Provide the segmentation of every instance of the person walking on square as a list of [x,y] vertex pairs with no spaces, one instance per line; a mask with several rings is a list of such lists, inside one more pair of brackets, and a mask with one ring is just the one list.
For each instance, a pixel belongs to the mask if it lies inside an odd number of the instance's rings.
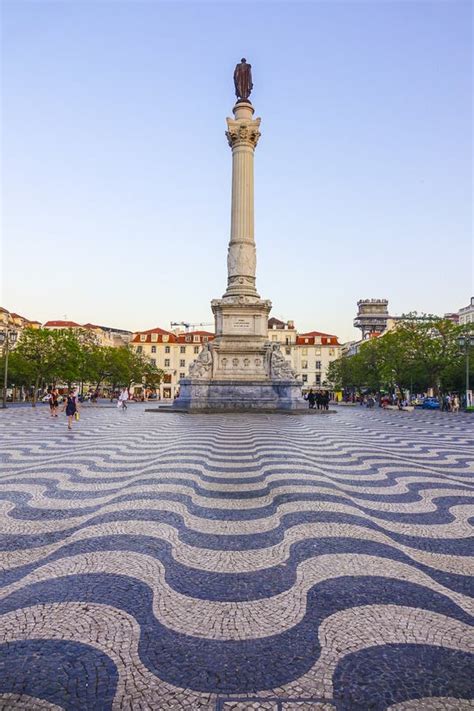
[[49,403],[50,407],[50,416],[53,417],[57,417],[58,415],[57,411],[58,411],[59,404],[58,397],[58,392],[55,388],[51,390]]
[[76,415],[77,411],[76,399],[72,390],[71,389],[68,393],[63,406],[62,411],[66,410],[66,415],[68,419],[68,429],[72,431],[72,421]]
[[321,409],[325,410],[329,410],[329,394],[326,390],[322,395],[321,400]]
[[127,409],[127,405],[126,403],[129,398],[129,396],[128,389],[124,387],[121,392],[118,399],[117,407],[122,410],[126,410]]
[[307,398],[309,406],[309,409],[314,409],[315,401],[315,395],[312,389],[310,389],[309,394],[308,392]]

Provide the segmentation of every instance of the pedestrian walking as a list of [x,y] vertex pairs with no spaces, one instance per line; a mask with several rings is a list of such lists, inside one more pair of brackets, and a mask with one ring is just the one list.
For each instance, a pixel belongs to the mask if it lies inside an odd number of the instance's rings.
[[324,392],[321,397],[321,409],[325,410],[329,410],[329,395],[328,391],[324,391]]
[[127,404],[126,404],[129,398],[128,388],[123,388],[120,394],[118,399],[117,408],[121,409],[122,410],[126,410],[127,408]]
[[316,396],[315,398],[315,394],[311,388],[305,399],[307,399],[309,407],[309,409],[314,409],[315,402]]
[[50,393],[49,405],[50,409],[50,417],[57,417],[58,415],[59,399],[58,401],[59,394],[57,389],[52,389]]
[[66,411],[66,415],[68,419],[68,429],[72,431],[72,423],[74,419],[79,419],[79,413],[78,413],[76,397],[75,398],[74,393],[71,389],[67,394],[62,410],[63,412]]

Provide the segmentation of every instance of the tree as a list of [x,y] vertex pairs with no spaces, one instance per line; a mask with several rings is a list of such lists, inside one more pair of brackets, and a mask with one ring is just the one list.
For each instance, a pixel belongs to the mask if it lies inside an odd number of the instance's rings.
[[32,406],[35,407],[38,388],[44,382],[50,382],[58,376],[64,366],[65,350],[61,343],[62,334],[57,331],[51,331],[47,329],[38,329],[26,328],[22,333],[18,344],[14,352],[13,365],[21,372],[26,384],[34,387]]
[[447,377],[454,370],[461,369],[462,357],[457,341],[461,328],[449,320],[434,316],[414,317],[412,313],[397,326],[397,332],[406,345],[408,354],[416,372],[424,378],[428,388],[432,388],[435,392],[439,393],[445,385]]

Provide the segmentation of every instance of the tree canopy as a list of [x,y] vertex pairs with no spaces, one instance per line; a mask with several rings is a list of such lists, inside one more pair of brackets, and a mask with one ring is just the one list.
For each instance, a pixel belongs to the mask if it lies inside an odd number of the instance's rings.
[[78,332],[28,328],[23,331],[16,347],[9,355],[8,385],[24,386],[34,391],[33,404],[38,390],[41,386],[61,383],[66,385],[87,383],[99,388],[104,382],[114,387],[146,384],[150,387],[158,387],[165,373],[141,354],[137,353],[129,346],[115,348],[108,346],[99,346],[93,335],[84,330]]
[[459,390],[463,388],[465,354],[461,351],[458,342],[459,336],[467,330],[467,326],[458,326],[450,320],[434,316],[424,316],[420,317],[416,314],[409,314],[400,320],[394,329],[377,338],[371,339],[361,345],[358,352],[351,356],[343,356],[329,365],[328,379],[338,388],[357,391],[366,390],[374,392],[384,389],[397,391],[402,394],[404,390],[423,392],[430,388],[437,392],[451,390]]

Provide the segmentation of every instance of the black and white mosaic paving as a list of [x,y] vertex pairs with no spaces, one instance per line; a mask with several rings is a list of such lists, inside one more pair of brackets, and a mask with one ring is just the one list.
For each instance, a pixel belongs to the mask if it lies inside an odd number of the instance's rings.
[[112,407],[83,408],[80,421],[68,433],[64,416],[51,420],[47,408],[12,407],[0,415],[2,474],[0,481],[0,709],[64,709],[68,710],[151,709],[377,711],[460,710],[473,708],[472,539],[474,448],[474,416],[431,412],[399,413],[340,407],[335,416],[146,414],[142,405],[132,405],[123,413]]

